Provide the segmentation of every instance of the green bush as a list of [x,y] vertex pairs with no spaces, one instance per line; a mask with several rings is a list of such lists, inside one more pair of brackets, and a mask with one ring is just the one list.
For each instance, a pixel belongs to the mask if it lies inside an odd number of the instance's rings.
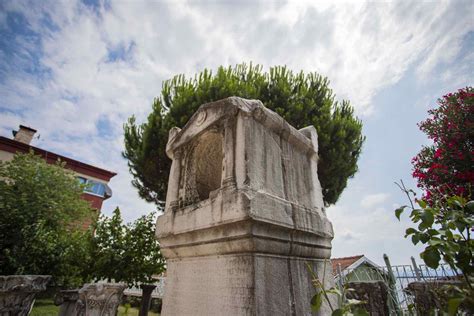
[[12,161],[0,162],[0,274],[4,275],[17,274],[44,274],[53,276],[52,284],[57,286],[72,287],[82,284],[88,277],[86,271],[89,258],[88,244],[92,233],[82,230],[82,224],[85,219],[92,216],[93,212],[88,202],[81,198],[84,187],[80,185],[72,172],[64,168],[64,163],[48,164],[41,157],[31,154],[16,154]]

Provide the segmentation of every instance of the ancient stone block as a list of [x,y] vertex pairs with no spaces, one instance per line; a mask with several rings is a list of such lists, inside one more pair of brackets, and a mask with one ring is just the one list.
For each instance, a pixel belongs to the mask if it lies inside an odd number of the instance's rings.
[[[306,263],[310,264],[322,279],[324,260],[330,257],[333,234],[332,226],[325,214],[320,184],[317,175],[318,148],[316,131],[313,126],[297,131],[278,115],[264,107],[260,101],[233,97],[200,106],[183,129],[171,128],[166,151],[172,162],[164,214],[158,218],[156,231],[168,267],[162,315],[311,315],[310,300],[314,290]],[[329,267],[325,276],[328,288],[334,283]],[[322,315],[327,311],[327,306],[323,306]]]
[[[454,296],[453,287],[461,288],[467,284],[455,279],[441,280],[410,282],[404,292],[414,297],[414,306],[417,312],[421,315],[426,315],[445,310],[446,306],[448,306],[448,298]],[[459,307],[460,314],[463,315],[463,311],[467,315],[473,315],[474,312],[470,306],[463,306],[462,303]]]
[[79,288],[74,290],[62,290],[57,293],[54,301],[55,305],[60,306],[60,310],[59,311],[58,316],[78,316],[78,310],[76,310],[76,304],[79,297]]
[[78,316],[116,316],[118,307],[119,306],[126,286],[122,284],[112,283],[94,283],[92,284],[86,284],[79,290],[76,305],[76,311]]
[[0,316],[8,316],[12,315],[25,316],[29,314],[36,295],[40,292],[46,290],[46,286],[52,276],[44,275],[9,275],[7,276],[0,276]]
[[390,316],[388,302],[389,298],[389,294],[387,285],[382,281],[373,281],[371,282],[356,282],[348,283],[347,287],[353,290],[347,292],[347,298],[352,299],[356,299],[364,302],[361,305],[370,315],[375,316]]

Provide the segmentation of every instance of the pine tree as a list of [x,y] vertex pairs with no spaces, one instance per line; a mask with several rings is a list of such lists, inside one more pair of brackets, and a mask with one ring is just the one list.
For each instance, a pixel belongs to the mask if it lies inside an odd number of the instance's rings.
[[276,112],[297,129],[312,125],[317,129],[319,142],[319,154],[318,173],[323,191],[325,205],[334,204],[346,186],[347,180],[357,172],[357,163],[365,137],[362,136],[362,122],[354,116],[353,108],[348,101],[337,102],[330,88],[328,79],[316,73],[294,73],[283,65],[270,68],[268,72],[263,72],[261,66],[240,64],[233,67],[220,67],[215,74],[206,69],[192,78],[187,78],[183,75],[179,75],[163,83],[161,95],[154,100],[151,114],[143,124],[138,124],[133,115],[124,126],[125,140],[125,148],[123,155],[128,161],[128,166],[134,178],[132,182],[142,198],[160,205],[165,198],[171,162],[165,152],[169,129],[174,126],[183,127],[200,105],[232,96],[261,100],[267,108]]

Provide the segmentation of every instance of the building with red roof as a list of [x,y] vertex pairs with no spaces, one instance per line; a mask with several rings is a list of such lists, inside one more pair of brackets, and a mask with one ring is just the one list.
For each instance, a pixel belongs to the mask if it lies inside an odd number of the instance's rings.
[[372,261],[363,255],[358,255],[354,256],[338,258],[333,258],[331,259],[333,275],[334,275],[336,282],[342,276],[345,282],[354,282],[385,280],[386,274],[382,268]]
[[[88,185],[82,196],[83,199],[89,201],[93,209],[97,211],[97,215],[99,214],[104,201],[112,196],[112,191],[108,184],[110,180],[116,173],[88,164],[30,145],[31,141],[36,133],[36,130],[26,126],[20,125],[19,130],[13,132],[13,139],[0,136],[0,161],[8,161],[12,159],[16,153],[26,153],[33,151],[36,155],[40,155],[46,162],[51,164],[55,163],[59,160],[65,163],[65,168],[72,170],[76,175],[80,182]],[[84,226],[90,226],[90,222],[84,224]]]

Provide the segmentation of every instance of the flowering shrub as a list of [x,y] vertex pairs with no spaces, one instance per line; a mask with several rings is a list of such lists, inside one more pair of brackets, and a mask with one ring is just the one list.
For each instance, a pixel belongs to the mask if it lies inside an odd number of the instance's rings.
[[473,257],[474,245],[474,239],[472,239],[472,229],[474,222],[474,201],[469,201],[459,196],[448,196],[441,200],[433,200],[431,205],[422,199],[415,199],[415,192],[406,188],[402,182],[398,186],[408,196],[409,204],[394,210],[398,220],[405,209],[410,210],[410,219],[416,226],[406,229],[405,238],[410,237],[414,245],[420,243],[425,247],[420,256],[428,267],[437,269],[442,260],[459,274],[461,285],[447,285],[440,288],[440,294],[446,301],[442,309],[450,315],[455,315],[459,308],[469,315],[474,315],[474,261]]
[[450,93],[438,100],[439,107],[428,111],[430,117],[419,124],[419,128],[433,141],[433,145],[423,147],[416,157],[412,158],[413,170],[413,177],[417,179],[419,188],[424,191],[424,199],[431,203],[440,197],[447,195],[456,195],[471,199],[473,195],[472,188],[474,181],[474,90],[471,86],[454,93]]
[[436,269],[442,260],[451,266],[454,271],[460,271],[462,286],[447,286],[442,288],[447,304],[442,308],[450,315],[455,315],[459,309],[470,314],[474,314],[474,241],[472,237],[474,218],[473,186],[474,182],[474,90],[471,86],[451,93],[438,100],[439,107],[428,111],[430,117],[419,124],[420,129],[433,141],[432,145],[423,147],[416,157],[412,158],[413,170],[413,177],[417,179],[418,187],[424,191],[423,199],[415,199],[415,192],[406,188],[402,181],[399,187],[407,196],[410,203],[394,211],[398,219],[406,208],[411,209],[410,218],[413,223],[417,225],[406,230],[405,238],[410,237],[414,245],[421,243],[425,248],[420,255],[427,266]]

